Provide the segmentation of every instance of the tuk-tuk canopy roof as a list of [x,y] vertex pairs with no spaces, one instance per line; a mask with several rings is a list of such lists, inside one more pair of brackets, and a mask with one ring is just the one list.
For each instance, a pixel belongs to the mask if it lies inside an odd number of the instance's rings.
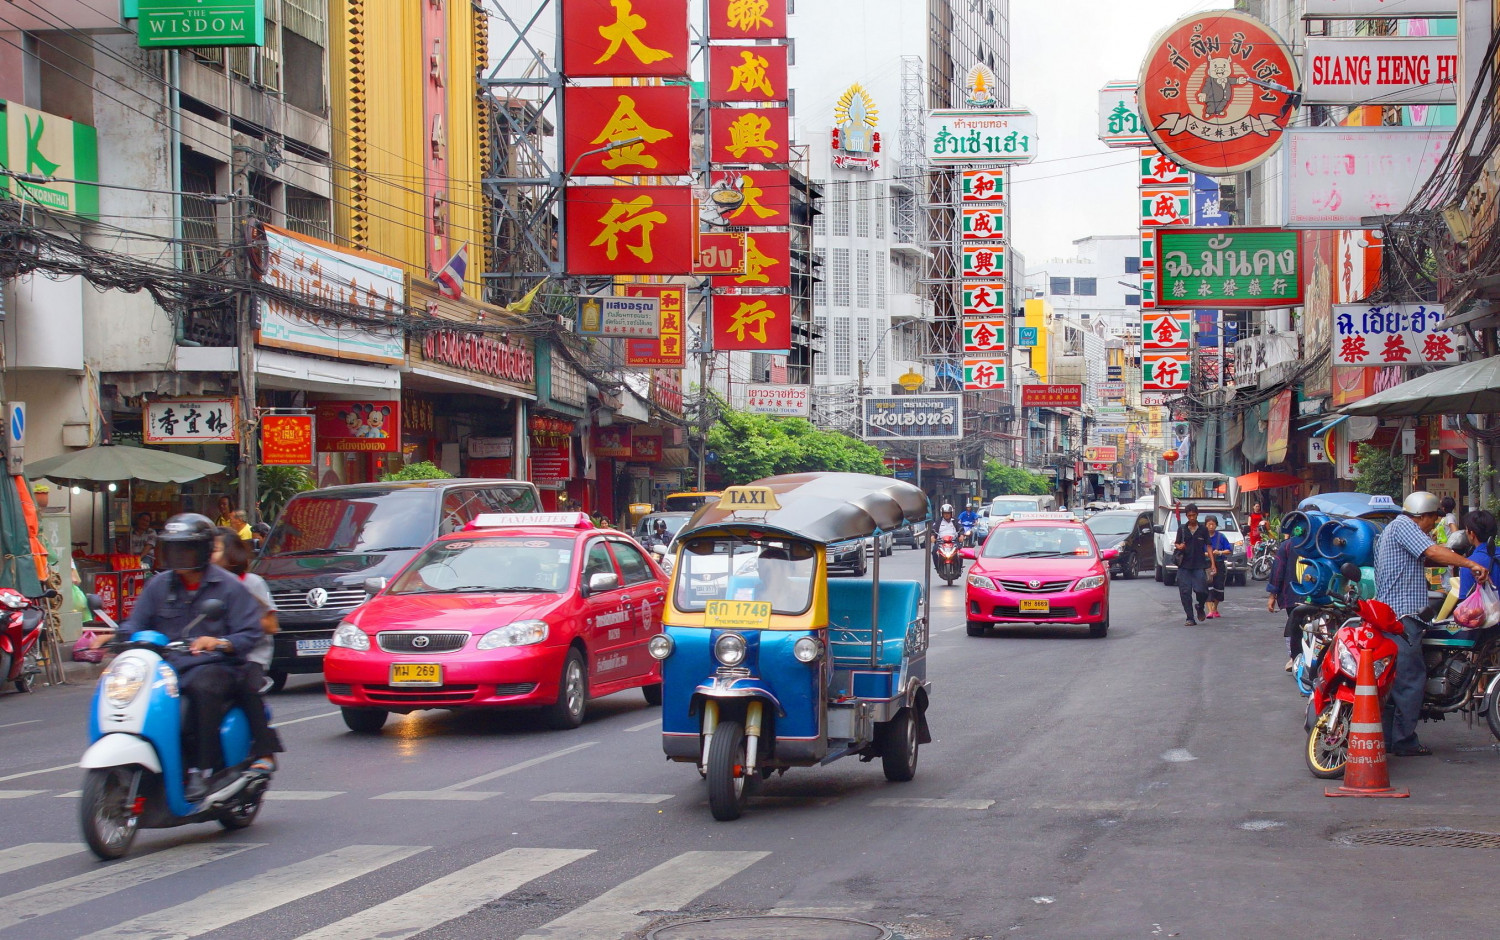
[[1368,494],[1353,492],[1337,492],[1321,494],[1304,499],[1298,505],[1298,509],[1304,511],[1316,511],[1338,516],[1355,517],[1389,515],[1400,512],[1400,506],[1384,497],[1377,499]]
[[771,510],[726,510],[713,503],[700,508],[679,538],[688,536],[700,529],[730,525],[752,525],[776,530],[811,541],[829,543],[868,536],[878,531],[890,531],[904,524],[921,522],[928,517],[929,505],[925,493],[917,486],[889,478],[853,473],[806,473],[776,476],[756,481],[747,486],[770,488],[780,508]]

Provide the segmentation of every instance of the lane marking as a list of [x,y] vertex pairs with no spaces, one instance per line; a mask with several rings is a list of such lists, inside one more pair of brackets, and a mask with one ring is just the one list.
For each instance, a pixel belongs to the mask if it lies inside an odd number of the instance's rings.
[[277,722],[272,727],[278,728],[289,725],[298,723],[341,714],[341,711],[333,711]]
[[661,725],[661,719],[657,718],[650,721],[644,722],[624,729],[625,732],[635,732],[651,728],[659,728]]
[[82,790],[74,790],[57,794],[55,798],[81,798],[82,794]]
[[553,792],[531,798],[533,802],[605,803],[642,804],[653,804],[663,802],[672,798],[672,794],[632,793]]
[[404,940],[443,923],[464,916],[536,879],[592,854],[595,850],[513,848],[303,936],[297,940],[365,940],[376,937],[382,940]]
[[1160,759],[1167,762],[1190,762],[1198,759],[1186,748],[1173,748],[1160,755]]
[[976,810],[986,810],[995,804],[995,800],[979,799],[952,799],[908,797],[904,798],[881,798],[870,801],[870,806]]
[[598,743],[596,740],[575,745],[517,763],[513,765],[460,782],[440,789],[451,791],[459,790],[523,770],[585,749]]
[[122,940],[126,938],[150,938],[154,940],[185,940],[255,916],[339,885],[427,850],[422,846],[351,845],[296,863],[267,871],[247,880],[209,891],[187,902],[147,914],[88,935],[89,940]]
[[72,855],[82,851],[77,843],[28,843],[0,850],[0,875]]
[[35,723],[41,723],[42,720],[38,719],[13,722],[5,724],[0,724],[0,729],[10,728]]
[[429,790],[427,791],[395,791],[370,797],[375,800],[425,800],[448,801],[481,801],[500,795],[502,791],[465,791],[443,790]]
[[318,801],[342,795],[347,791],[299,790],[281,790],[271,789],[266,791],[265,798],[270,800],[285,801]]
[[764,851],[691,851],[685,852],[618,886],[518,940],[617,940],[646,926],[655,916],[641,916],[640,911],[677,911],[687,906],[696,898],[772,854]]
[[0,790],[0,799],[14,799],[38,795],[48,791],[42,790]]
[[35,918],[101,899],[117,892],[133,888],[262,846],[264,842],[230,845],[186,845],[112,863],[73,877],[0,898],[0,931]]
[[941,632],[943,633],[955,631],[966,626],[963,622],[954,626],[944,628],[940,628],[937,632]]
[[43,774],[72,769],[76,769],[79,765],[76,762],[65,765],[60,765],[55,767],[12,774],[7,776],[0,777],[0,782],[4,782],[25,777]]

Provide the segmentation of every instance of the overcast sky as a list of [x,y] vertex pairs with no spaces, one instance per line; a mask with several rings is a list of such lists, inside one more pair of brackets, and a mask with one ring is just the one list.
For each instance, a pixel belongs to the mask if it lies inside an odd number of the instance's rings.
[[1012,170],[1013,207],[1008,221],[1013,245],[1025,255],[1027,266],[1035,272],[1046,260],[1073,256],[1073,240],[1091,235],[1126,235],[1138,230],[1134,150],[1108,150],[1097,138],[1097,91],[1109,81],[1135,78],[1152,37],[1176,20],[1196,11],[1230,7],[1229,3],[1206,0],[1011,0],[1012,102],[1038,114],[1042,153],[1036,163]]

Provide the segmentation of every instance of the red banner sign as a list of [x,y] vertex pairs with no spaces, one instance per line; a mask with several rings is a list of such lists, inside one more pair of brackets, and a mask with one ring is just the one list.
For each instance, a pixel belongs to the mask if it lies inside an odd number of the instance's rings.
[[573,275],[612,275],[625,274],[678,276],[688,274],[692,265],[692,228],[698,224],[693,212],[691,188],[687,187],[642,186],[638,187],[595,186],[569,186],[566,191],[567,270]]
[[423,334],[421,346],[423,358],[430,362],[443,364],[522,385],[534,385],[536,377],[535,356],[532,348],[485,334],[452,330],[433,330]]
[[789,295],[784,293],[757,295],[720,295],[714,299],[713,318],[713,347],[716,351],[749,350],[760,352],[791,350],[791,304]]
[[[573,176],[616,176],[636,174],[662,176],[682,175],[691,172],[690,87],[685,86],[573,87],[564,88],[564,105],[567,117],[564,136],[564,166],[572,168]],[[602,150],[611,143],[638,138],[639,142]]]
[[709,99],[716,102],[726,101],[764,103],[787,100],[788,94],[787,65],[787,47],[780,45],[715,45],[710,51]]
[[725,221],[734,226],[786,226],[791,224],[790,201],[791,180],[789,170],[756,170],[733,173],[711,173],[711,180],[715,187],[727,184],[739,190],[744,200],[738,208],[724,214]]
[[631,462],[642,463],[656,463],[662,460],[662,435],[635,434],[632,438],[632,451],[630,457]]
[[710,39],[759,39],[780,38],[787,35],[787,0],[708,0],[708,34]]
[[745,269],[745,237],[743,233],[706,232],[696,231],[694,239],[692,276],[703,276],[719,274],[742,274]]
[[316,437],[317,449],[322,452],[400,452],[399,401],[323,401],[316,403]]
[[615,458],[630,458],[633,449],[632,438],[632,425],[611,425],[592,429],[592,445],[595,456]]
[[655,285],[627,285],[626,296],[656,297],[659,301],[660,337],[624,339],[626,366],[680,369],[685,366],[685,350],[683,341],[684,289],[679,286]]
[[565,441],[560,444],[542,444],[532,441],[530,458],[531,481],[538,484],[556,484],[566,482],[572,478],[571,441]]
[[756,232],[745,235],[746,268],[742,275],[716,277],[712,280],[716,288],[754,287],[789,287],[791,283],[790,260],[790,233],[780,232]]
[[265,465],[309,466],[313,464],[313,417],[309,415],[270,415],[263,418],[261,424],[261,443],[260,462]]
[[1078,408],[1082,407],[1082,385],[1065,385],[1050,384],[1046,385],[1022,385],[1022,407],[1061,407]]
[[790,145],[788,111],[784,108],[717,108],[710,111],[711,161],[715,163],[740,164],[785,164],[791,159],[788,154]]
[[684,77],[689,74],[689,3],[685,0],[560,0],[563,25],[563,72],[569,76],[623,76]]

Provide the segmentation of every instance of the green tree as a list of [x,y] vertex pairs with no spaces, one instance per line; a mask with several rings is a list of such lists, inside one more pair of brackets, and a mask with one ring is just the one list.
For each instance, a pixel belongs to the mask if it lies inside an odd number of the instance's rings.
[[1405,462],[1404,457],[1391,453],[1388,449],[1373,447],[1368,444],[1360,444],[1357,449],[1357,462],[1355,469],[1356,491],[1372,495],[1387,495],[1399,503],[1404,497],[1404,478]]
[[831,471],[888,475],[881,452],[871,445],[841,433],[821,430],[802,418],[775,418],[732,410],[721,404],[718,410],[718,421],[709,429],[708,446],[715,453],[725,485],[739,485],[772,475],[802,472]]
[[306,467],[290,466],[261,466],[257,468],[258,491],[259,495],[258,508],[262,520],[268,523],[273,522],[288,501],[298,493],[315,488],[311,472]]
[[989,496],[1014,495],[1048,495],[1054,490],[1050,479],[1043,475],[1008,465],[994,459],[986,459],[984,466],[985,491]]
[[422,461],[403,466],[400,470],[384,474],[381,478],[382,482],[392,482],[450,478],[453,476],[430,461]]

